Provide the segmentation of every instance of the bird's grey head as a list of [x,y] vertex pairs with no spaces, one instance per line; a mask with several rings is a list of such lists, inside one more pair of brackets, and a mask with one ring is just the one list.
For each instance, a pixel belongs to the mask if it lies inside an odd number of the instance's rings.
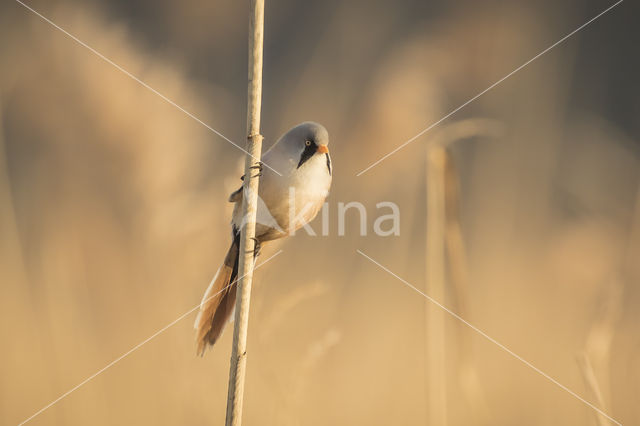
[[289,130],[286,134],[282,136],[280,143],[285,144],[288,151],[294,153],[297,163],[297,168],[301,167],[316,154],[324,154],[329,174],[331,174],[331,163],[328,150],[329,136],[327,130],[320,124],[313,122],[304,122]]

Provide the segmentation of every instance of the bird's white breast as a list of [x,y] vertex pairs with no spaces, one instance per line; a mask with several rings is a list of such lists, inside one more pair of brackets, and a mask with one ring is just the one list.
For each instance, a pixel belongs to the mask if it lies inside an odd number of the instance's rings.
[[[327,166],[327,161],[324,154],[316,154],[299,168],[294,160],[279,158],[286,161],[277,161],[277,156],[268,156],[269,152],[263,158],[264,162],[280,172],[282,176],[265,167],[259,185],[259,196],[256,231],[256,236],[263,241],[284,237],[292,230],[298,229],[313,219],[320,210],[328,194],[332,179]],[[234,210],[233,221],[234,225],[239,226],[241,222],[241,207],[239,202]]]

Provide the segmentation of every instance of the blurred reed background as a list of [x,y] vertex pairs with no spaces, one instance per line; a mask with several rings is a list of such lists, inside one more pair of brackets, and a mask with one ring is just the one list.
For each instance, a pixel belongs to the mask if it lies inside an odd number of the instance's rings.
[[[266,148],[287,128],[305,119],[321,122],[329,129],[335,173],[330,202],[330,236],[312,238],[301,233],[284,243],[264,247],[263,260],[280,247],[285,252],[257,271],[249,333],[249,358],[244,420],[247,425],[424,425],[431,416],[427,391],[440,379],[446,386],[447,425],[596,425],[594,411],[446,314],[443,318],[445,369],[438,378],[426,370],[429,342],[423,298],[354,252],[359,248],[416,286],[425,289],[426,182],[425,149],[437,140],[450,139],[447,194],[458,193],[447,215],[447,264],[443,303],[565,385],[594,402],[625,425],[640,424],[640,310],[640,151],[637,6],[628,0],[407,147],[358,178],[355,174],[610,5],[603,1],[350,1],[302,2],[267,0],[263,119]],[[12,0],[0,5],[0,423],[15,425],[197,304],[227,248],[230,207],[225,196],[238,186],[242,153]],[[32,1],[27,3],[236,142],[244,145],[247,4],[233,1]],[[223,424],[231,332],[203,360],[195,356],[192,326],[195,312],[33,420],[31,425]],[[359,236],[358,215],[350,213],[345,237],[337,237],[337,202],[362,201],[369,209],[368,228],[371,235],[376,202],[393,201],[401,207],[400,237]],[[490,123],[499,131],[460,132],[459,122],[471,119]]]

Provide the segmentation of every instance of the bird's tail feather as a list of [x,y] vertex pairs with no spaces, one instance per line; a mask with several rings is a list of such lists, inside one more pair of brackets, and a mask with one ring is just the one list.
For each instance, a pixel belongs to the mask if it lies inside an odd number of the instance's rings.
[[236,291],[236,284],[238,269],[239,235],[235,235],[231,246],[228,251],[223,264],[221,265],[206,291],[201,303],[199,312],[194,325],[196,332],[197,355],[202,356],[209,345],[213,346],[221,335],[227,323],[232,317],[235,309]]

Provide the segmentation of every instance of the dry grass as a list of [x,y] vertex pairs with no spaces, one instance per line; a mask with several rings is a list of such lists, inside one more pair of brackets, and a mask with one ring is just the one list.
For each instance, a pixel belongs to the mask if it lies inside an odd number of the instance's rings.
[[[284,253],[256,273],[249,341],[251,360],[248,368],[244,424],[425,425],[426,388],[446,386],[447,425],[584,425],[594,421],[593,411],[474,334],[462,334],[455,319],[441,318],[447,369],[435,384],[425,381],[425,326],[425,301],[354,253],[359,247],[422,289],[425,273],[426,210],[423,148],[438,128],[359,178],[353,175],[575,27],[590,6],[579,2],[551,15],[556,5],[529,2],[449,4],[423,11],[426,3],[371,2],[365,16],[359,3],[330,1],[302,6],[292,3],[268,3],[263,130],[266,148],[290,125],[312,118],[329,128],[335,173],[331,195],[330,236],[314,238],[300,234],[283,244]],[[198,303],[228,244],[229,209],[224,179],[238,183],[238,151],[142,87],[9,2],[0,13],[1,160],[0,169],[0,423],[14,425]],[[489,117],[501,130],[448,145],[459,187],[458,212],[439,233],[448,241],[439,260],[447,285],[444,296],[467,319],[581,395],[589,395],[574,356],[587,350],[607,410],[625,425],[640,424],[640,364],[638,232],[636,205],[640,167],[638,137],[632,116],[634,77],[627,77],[618,55],[629,50],[620,42],[633,15],[620,9],[494,89],[451,118]],[[198,4],[138,3],[134,11],[122,2],[105,3],[102,10],[63,1],[37,3],[51,18],[236,141],[244,140],[245,12],[236,2]],[[224,415],[231,332],[204,361],[193,355],[191,317],[172,328],[37,418],[39,424],[208,424]],[[391,238],[359,237],[356,216],[348,218],[346,237],[336,237],[336,203],[362,200],[373,214],[377,201],[395,201],[401,209],[401,236]],[[589,344],[600,308],[619,285],[622,290],[605,342],[607,357],[600,360]],[[306,28],[292,37],[291,28],[302,21]],[[323,290],[310,287],[319,279]]]

